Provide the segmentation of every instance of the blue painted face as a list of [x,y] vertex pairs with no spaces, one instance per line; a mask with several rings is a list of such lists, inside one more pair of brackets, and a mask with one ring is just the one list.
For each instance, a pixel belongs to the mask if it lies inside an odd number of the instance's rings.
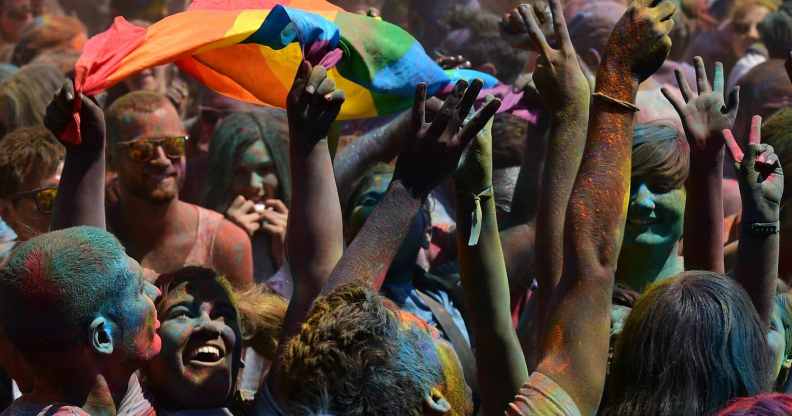
[[130,356],[135,360],[142,362],[147,361],[161,352],[161,339],[157,332],[160,324],[157,318],[154,300],[161,294],[156,287],[144,279],[141,266],[134,259],[128,258],[128,273],[133,276],[132,281],[126,287],[118,302],[121,315],[120,320],[123,327],[123,344]]
[[162,353],[149,362],[144,369],[148,385],[155,394],[159,403],[174,409],[191,409],[221,407],[233,392],[235,381],[235,363],[239,361],[241,338],[237,313],[222,286],[214,280],[196,280],[182,283],[172,288],[160,305],[159,315],[162,321],[160,332],[163,342]]
[[627,250],[632,245],[654,247],[667,247],[674,244],[681,239],[683,232],[684,214],[686,195],[684,189],[675,189],[668,192],[656,192],[644,182],[636,181],[631,185],[629,205],[623,243]]

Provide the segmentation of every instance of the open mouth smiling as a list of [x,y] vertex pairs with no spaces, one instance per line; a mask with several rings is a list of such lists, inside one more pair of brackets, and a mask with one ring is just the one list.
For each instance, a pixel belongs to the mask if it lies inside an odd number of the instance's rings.
[[223,363],[226,356],[226,349],[222,342],[215,340],[199,343],[197,343],[189,348],[184,352],[185,362],[192,366],[205,367],[212,367],[220,365]]

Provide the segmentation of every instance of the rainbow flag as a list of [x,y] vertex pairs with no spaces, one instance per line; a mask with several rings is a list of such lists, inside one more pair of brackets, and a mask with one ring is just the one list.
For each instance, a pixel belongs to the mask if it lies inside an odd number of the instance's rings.
[[224,95],[254,104],[285,107],[287,94],[303,56],[314,64],[322,63],[329,68],[329,74],[347,96],[339,116],[339,120],[358,119],[390,114],[411,107],[416,84],[426,82],[430,94],[435,94],[461,79],[482,78],[486,88],[498,84],[495,78],[475,71],[465,70],[444,71],[426,53],[421,45],[408,33],[397,26],[381,20],[347,12],[323,0],[195,0],[187,11],[172,15],[146,28],[136,26],[118,16],[109,30],[89,39],[75,69],[75,89],[83,93],[93,95],[147,68],[168,63],[176,63],[181,69],[212,89]]

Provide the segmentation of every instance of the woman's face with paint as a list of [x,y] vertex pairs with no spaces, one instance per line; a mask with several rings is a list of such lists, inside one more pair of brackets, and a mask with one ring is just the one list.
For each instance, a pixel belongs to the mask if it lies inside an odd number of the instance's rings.
[[676,189],[664,192],[654,189],[644,181],[634,180],[631,186],[629,203],[623,243],[626,248],[630,246],[655,246],[659,248],[675,244],[682,236],[686,195],[684,189]]
[[279,198],[278,192],[279,180],[276,173],[274,162],[265,144],[261,140],[257,140],[242,153],[233,171],[233,177],[229,194],[232,198],[239,195],[255,202],[263,202],[267,199]]
[[241,349],[238,344],[241,340],[237,313],[225,289],[216,280],[200,279],[181,283],[171,288],[159,305],[159,316],[162,321],[160,332],[163,342],[162,352],[147,364],[144,370],[147,386],[153,391],[158,402],[167,408],[180,409],[213,408],[223,406],[233,392],[235,381],[235,363],[239,362]]

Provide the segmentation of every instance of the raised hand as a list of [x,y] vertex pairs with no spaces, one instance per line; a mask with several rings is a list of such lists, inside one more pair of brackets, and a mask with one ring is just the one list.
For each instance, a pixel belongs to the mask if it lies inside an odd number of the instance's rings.
[[549,8],[553,25],[549,30],[558,39],[559,49],[551,47],[542,29],[534,8],[524,4],[513,10],[505,16],[502,26],[507,27],[514,33],[527,33],[529,39],[540,56],[533,78],[542,97],[551,110],[558,110],[571,102],[576,102],[589,99],[590,91],[588,81],[582,70],[568,32],[563,12],[563,7],[559,0],[549,0]]
[[[75,92],[73,82],[67,79],[59,91],[47,107],[44,122],[45,126],[71,151],[87,151],[94,152],[104,149],[106,132],[104,114],[101,108],[89,98]],[[78,144],[71,144],[79,141],[72,138],[66,138],[62,136],[67,127],[73,120],[74,99],[80,99],[81,136]]]
[[469,119],[468,115],[483,85],[480,80],[474,80],[470,88],[466,81],[459,81],[450,95],[445,101],[431,123],[426,123],[427,86],[421,83],[417,88],[415,102],[412,112],[411,127],[404,147],[398,159],[394,179],[400,180],[409,191],[420,197],[425,197],[443,180],[456,171],[461,155],[467,146],[494,115],[500,106],[500,100],[496,99],[490,101]]
[[680,70],[674,70],[684,102],[675,96],[664,86],[661,91],[673,106],[681,118],[690,147],[693,154],[712,154],[723,148],[724,143],[721,137],[723,131],[732,127],[736,117],[739,105],[739,86],[729,94],[728,103],[725,102],[724,91],[724,70],[721,62],[716,62],[712,87],[707,78],[705,65],[702,58],[697,56],[693,59],[696,72],[698,93],[693,92]]
[[527,28],[528,14],[529,9],[537,23],[540,31],[547,31],[544,33],[550,33],[550,29],[551,13],[546,0],[534,0],[522,5],[503,15],[500,25],[501,32],[501,36],[515,48],[531,51],[539,51],[537,44],[533,39],[533,35],[528,32]]
[[226,217],[232,222],[244,230],[252,237],[261,227],[261,213],[256,210],[256,205],[254,201],[245,199],[242,195],[236,197],[225,213]]
[[628,9],[614,28],[609,39],[603,59],[603,68],[617,71],[626,69],[630,71],[634,80],[640,83],[655,73],[660,67],[666,58],[672,45],[669,35],[674,25],[672,18],[676,10],[675,4],[670,0],[635,0]]
[[257,204],[256,209],[261,214],[262,220],[262,229],[271,239],[271,253],[273,258],[278,266],[282,265],[285,260],[285,244],[289,211],[285,204],[281,200],[275,199],[268,199],[262,204]]
[[762,117],[754,116],[752,120],[747,149],[743,152],[730,130],[723,130],[723,136],[727,146],[735,161],[742,198],[743,210],[742,222],[748,224],[777,222],[779,218],[780,203],[783,192],[783,172],[779,159],[772,146],[761,143],[761,129]]
[[[492,185],[493,168],[492,159],[492,131],[491,133],[493,119],[491,117],[485,125],[478,133],[460,162],[460,166],[455,175],[456,191],[469,194],[476,194]],[[489,95],[485,103],[489,103],[495,98]]]
[[287,98],[287,109],[291,141],[299,149],[308,151],[319,141],[326,138],[331,125],[336,119],[345,100],[343,91],[337,90],[334,81],[327,77],[327,73],[324,67],[320,66],[313,67],[308,61],[303,61],[299,68],[291,90]]

